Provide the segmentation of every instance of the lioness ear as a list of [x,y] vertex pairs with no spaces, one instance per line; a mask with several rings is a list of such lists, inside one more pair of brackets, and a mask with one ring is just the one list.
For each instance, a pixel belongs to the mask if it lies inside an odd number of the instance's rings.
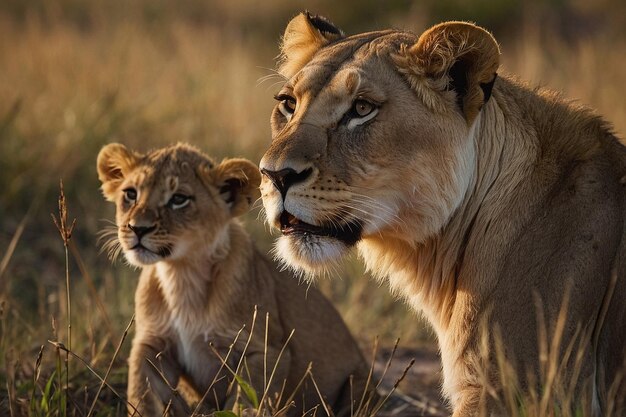
[[471,23],[459,22],[445,22],[437,25],[424,32],[416,43],[408,48],[404,48],[396,59],[396,63],[409,79],[410,83],[422,96],[426,104],[438,109],[442,103],[421,88],[423,80],[427,80],[430,88],[436,91],[452,90],[456,93],[457,105],[470,125],[484,104],[490,97],[499,64],[500,51],[497,42],[489,32]]
[[333,41],[345,37],[344,33],[324,17],[311,15],[309,12],[303,12],[292,19],[287,26],[282,39],[281,48],[281,52],[278,72],[286,78],[290,78],[294,75],[308,63],[319,49]]
[[220,195],[230,207],[232,216],[234,217],[239,216],[247,212],[252,204],[260,195],[259,187],[261,182],[261,175],[257,166],[250,161],[245,159],[236,158],[232,159],[226,159],[217,166],[211,170],[214,183],[219,187]]
[[108,201],[115,201],[115,194],[119,186],[123,181],[125,176],[135,167],[141,158],[140,154],[128,150],[124,145],[117,143],[112,143],[102,148],[97,157],[97,165],[98,177],[102,184],[102,190],[103,194]]

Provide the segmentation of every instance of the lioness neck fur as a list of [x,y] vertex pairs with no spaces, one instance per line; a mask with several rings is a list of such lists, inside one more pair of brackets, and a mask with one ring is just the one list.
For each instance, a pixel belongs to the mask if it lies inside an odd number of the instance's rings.
[[[276,271],[274,266],[261,255],[236,217],[244,213],[257,197],[260,175],[255,165],[244,159],[229,159],[217,164],[193,147],[181,144],[154,151],[144,155],[131,151],[118,143],[103,147],[98,157],[98,172],[105,198],[116,203],[117,239],[129,263],[142,268],[135,299],[136,331],[131,350],[128,385],[129,415],[136,409],[144,416],[161,416],[166,405],[171,402],[170,413],[177,416],[190,415],[189,404],[172,390],[183,377],[195,391],[196,400],[205,395],[205,409],[223,409],[234,405],[237,389],[230,386],[234,377],[227,368],[238,371],[261,396],[266,392],[270,399],[282,392],[282,402],[274,407],[285,407],[290,396],[296,404],[287,409],[289,415],[302,415],[304,410],[320,404],[321,400],[310,378],[314,379],[324,400],[343,416],[349,412],[352,400],[360,400],[366,384],[368,368],[356,344],[337,312],[317,290],[303,286],[287,275]],[[255,305],[258,311],[255,329],[250,336]],[[306,373],[311,362],[313,372]]]
[[[561,340],[556,357],[564,360],[561,387],[576,387],[568,394],[577,401],[585,396],[585,413],[626,415],[624,367],[626,347],[626,270],[625,211],[626,151],[603,119],[544,90],[533,90],[509,76],[497,76],[500,50],[490,33],[474,25],[458,21],[440,24],[417,36],[409,32],[391,30],[347,36],[324,18],[304,13],[290,21],[283,38],[280,71],[286,78],[272,116],[273,142],[261,161],[263,202],[269,222],[283,232],[276,247],[284,263],[310,277],[337,261],[354,245],[371,271],[428,318],[438,337],[443,363],[443,390],[458,417],[476,415],[481,409],[495,410],[489,396],[502,388],[497,351],[509,361],[519,378],[523,396],[542,387],[541,372],[547,365],[539,349],[554,338]],[[562,326],[555,326],[562,310]]]

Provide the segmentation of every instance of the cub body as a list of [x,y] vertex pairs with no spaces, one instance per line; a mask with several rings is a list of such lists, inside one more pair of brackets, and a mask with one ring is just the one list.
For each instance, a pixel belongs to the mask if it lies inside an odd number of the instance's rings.
[[[170,412],[177,416],[189,415],[192,410],[186,400],[174,390],[182,379],[191,387],[196,400],[204,396],[204,409],[222,409],[234,406],[236,391],[231,370],[236,371],[257,391],[260,400],[266,390],[274,406],[283,406],[291,394],[296,406],[288,409],[290,415],[298,415],[321,402],[306,370],[312,362],[312,375],[325,401],[340,414],[350,410],[350,375],[354,376],[352,394],[357,400],[364,391],[368,368],[360,351],[337,312],[317,290],[303,286],[287,274],[279,272],[255,247],[237,217],[246,212],[258,195],[259,174],[256,166],[244,159],[228,159],[218,164],[191,146],[178,144],[143,155],[129,150],[119,143],[104,146],[98,157],[98,173],[106,199],[116,203],[117,239],[128,263],[142,269],[135,297],[136,330],[129,360],[128,401],[144,416],[160,416],[171,401]],[[275,396],[282,392],[282,404],[276,405]],[[259,311],[253,328],[252,318],[256,307]]]

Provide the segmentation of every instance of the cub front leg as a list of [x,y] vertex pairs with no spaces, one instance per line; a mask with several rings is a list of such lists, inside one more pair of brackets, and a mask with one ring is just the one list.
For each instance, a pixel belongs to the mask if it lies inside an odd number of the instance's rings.
[[[260,352],[251,354],[247,358],[247,362],[251,373],[252,383],[259,387],[258,390],[266,389],[269,395],[273,395],[280,392],[289,373],[289,369],[291,361],[291,355],[289,349],[285,349],[279,359],[280,349],[268,347],[267,352]],[[264,375],[263,363],[267,363],[266,375]],[[264,386],[265,381],[267,381],[269,388]]]
[[169,415],[176,416],[190,416],[191,410],[175,389],[182,374],[182,369],[174,358],[173,353],[164,340],[151,340],[135,340],[132,346],[129,360],[128,395],[128,401],[136,408],[137,412],[129,405],[127,409],[129,416],[140,414],[144,417],[161,416],[169,403]]
[[[288,375],[291,358],[290,351],[286,348],[278,362],[277,362],[280,349],[276,349],[269,346],[266,352],[253,351],[246,354],[242,367],[239,371],[239,375],[246,381],[250,378],[249,382],[252,388],[256,391],[259,402],[267,391],[268,397],[272,399],[272,404],[277,405],[273,402],[275,395],[279,394]],[[233,407],[236,399],[236,387],[234,387],[227,399],[226,405],[229,409]],[[291,394],[291,392],[284,392],[282,396],[283,400]],[[279,408],[285,404],[278,404]],[[269,386],[269,388],[265,386],[266,382]],[[291,388],[287,386],[287,391]]]

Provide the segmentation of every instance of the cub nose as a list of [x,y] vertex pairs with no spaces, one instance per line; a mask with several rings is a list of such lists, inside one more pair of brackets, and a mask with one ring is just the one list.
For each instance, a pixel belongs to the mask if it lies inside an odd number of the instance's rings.
[[304,181],[313,173],[311,168],[306,169],[298,173],[298,172],[291,168],[287,168],[276,171],[272,171],[262,168],[261,173],[270,179],[273,184],[279,191],[284,199],[288,190],[293,185]]
[[129,224],[128,223],[128,228],[133,231],[136,235],[138,239],[140,239],[147,234],[155,230],[156,226],[155,225],[151,226],[136,226]]

